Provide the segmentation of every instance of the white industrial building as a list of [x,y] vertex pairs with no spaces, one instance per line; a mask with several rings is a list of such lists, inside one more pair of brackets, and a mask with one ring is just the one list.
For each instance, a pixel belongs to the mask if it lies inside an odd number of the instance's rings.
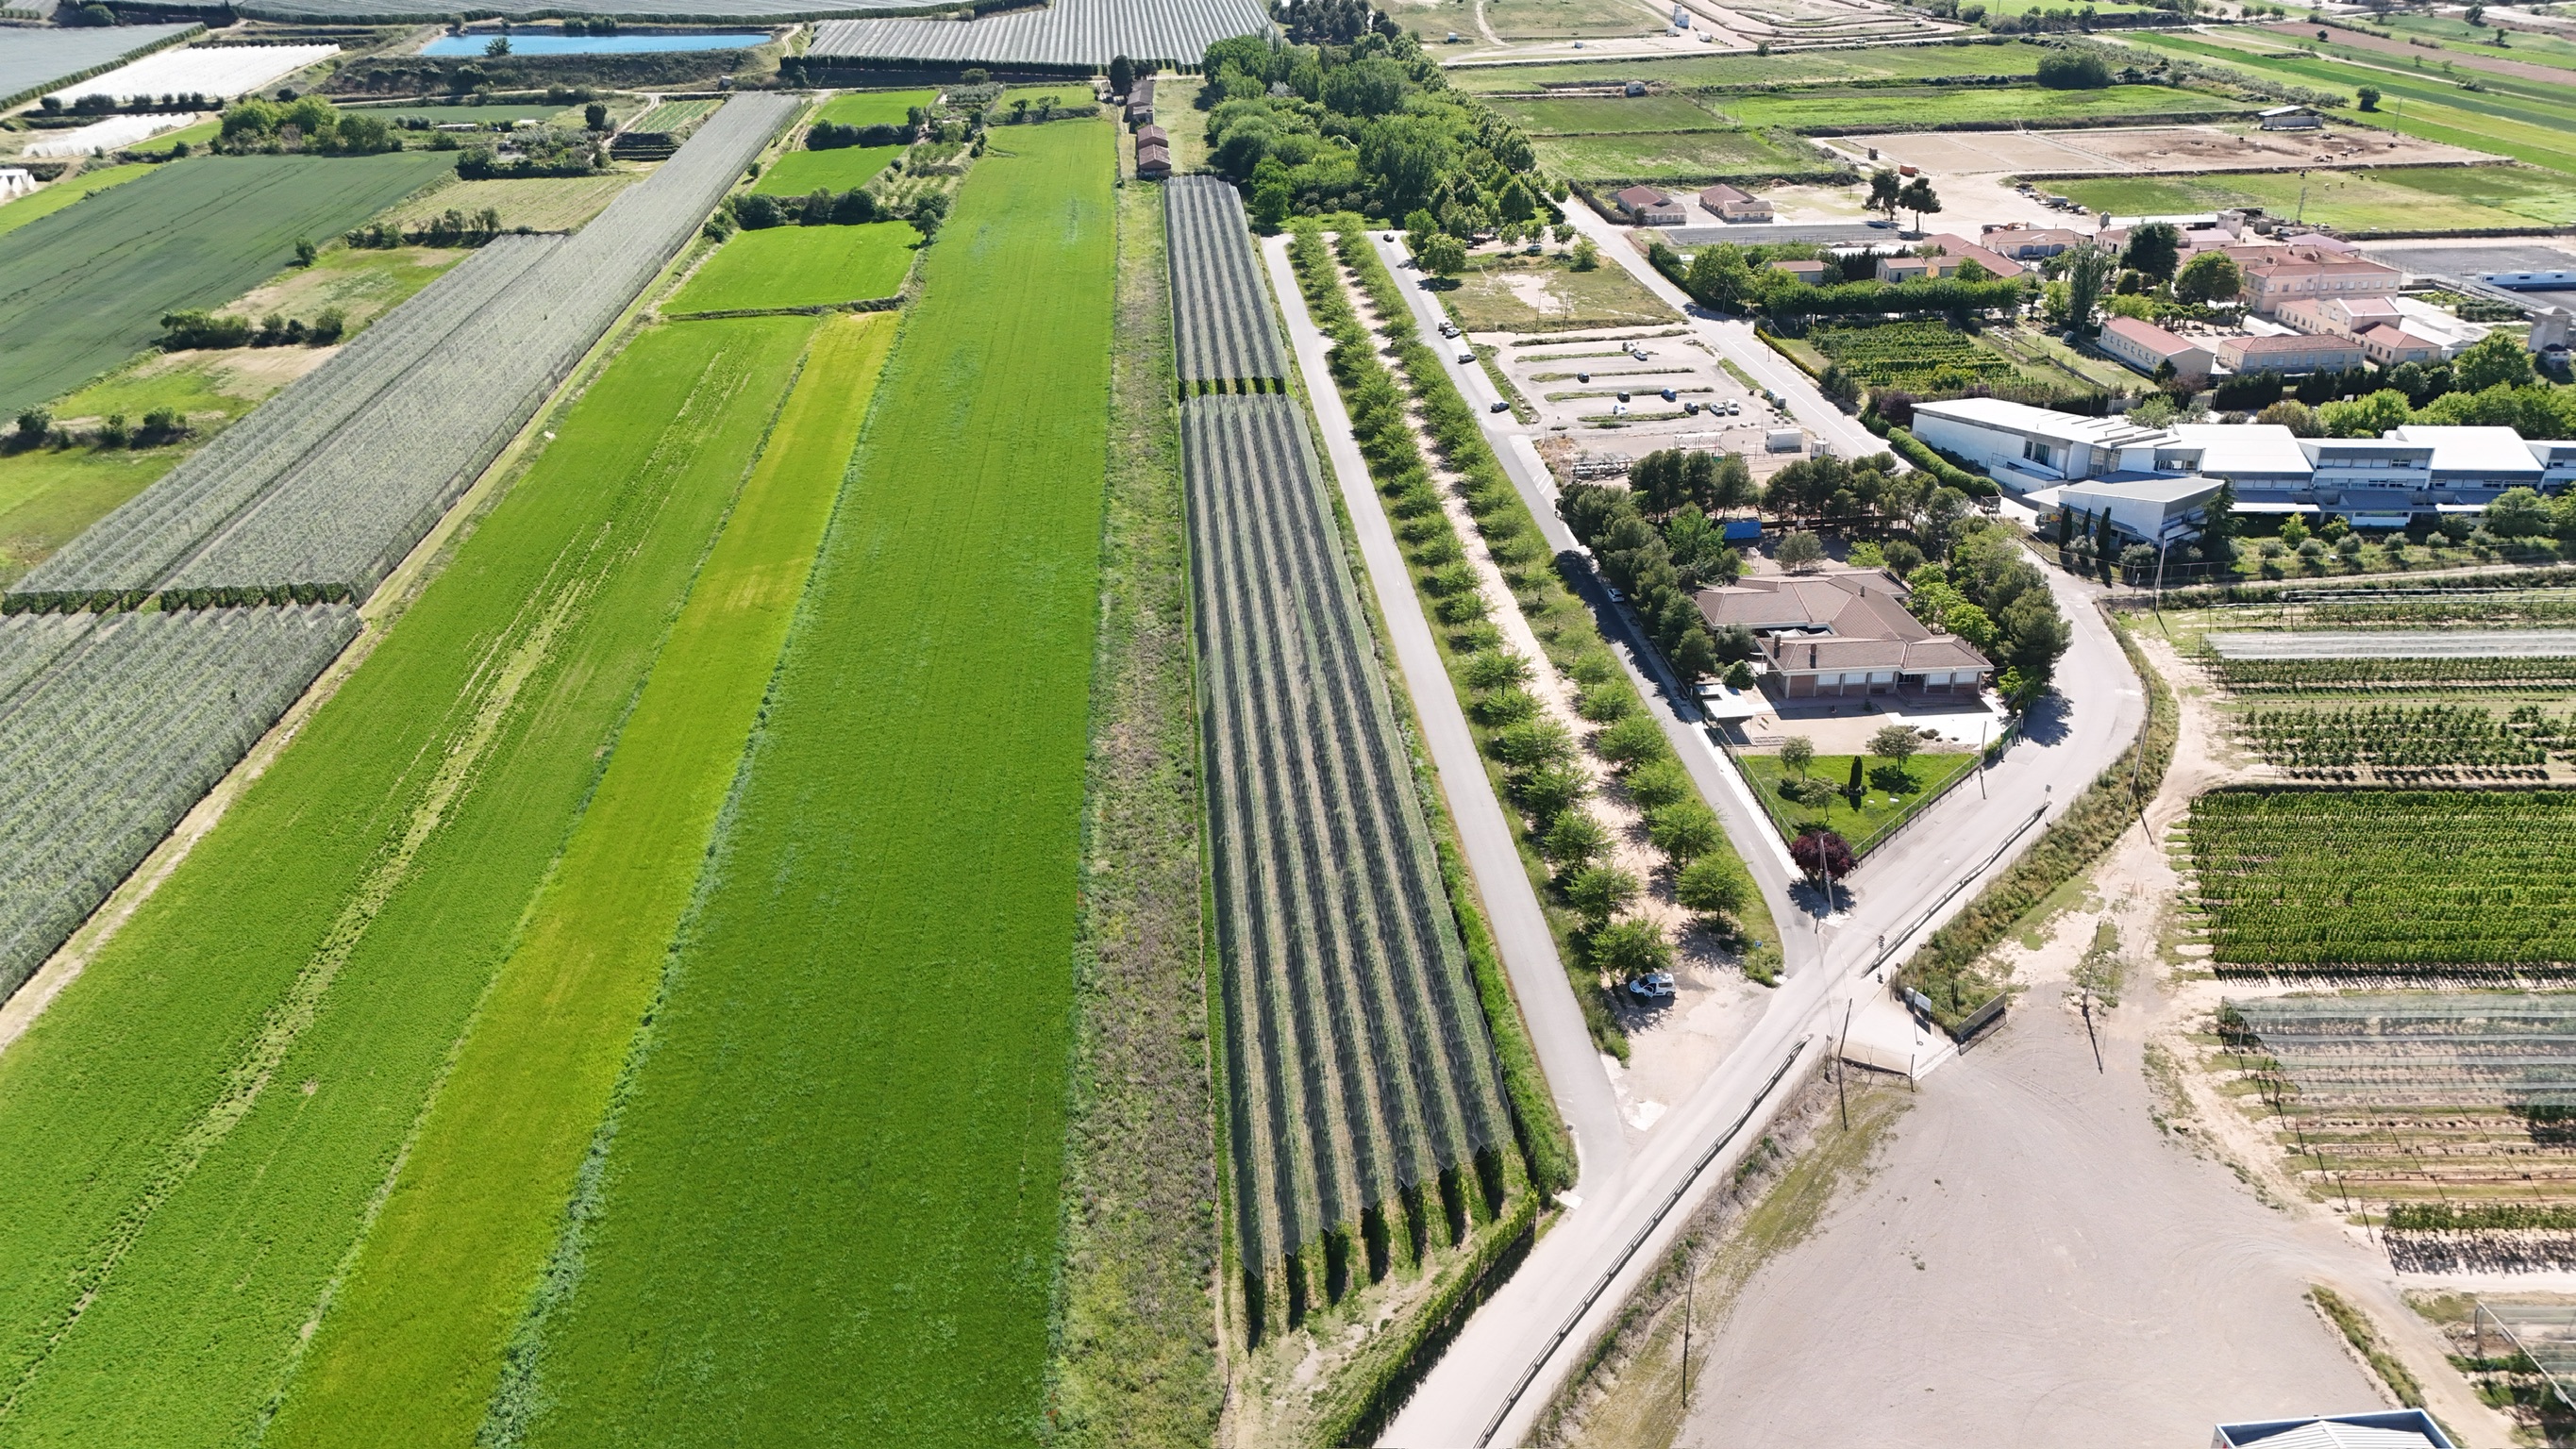
[[[2198,525],[2198,510],[2220,482],[2229,485],[2240,514],[2338,514],[2357,527],[2399,528],[2415,518],[2480,512],[2508,488],[2527,487],[2553,494],[2576,484],[2576,441],[2527,441],[2508,428],[2404,425],[2379,438],[2298,438],[2283,426],[2263,424],[2183,424],[2151,429],[2119,417],[2083,417],[1997,399],[1972,398],[1915,404],[1914,435],[1924,443],[1968,462],[2035,506],[2052,509],[2062,502],[2097,517],[2107,511],[2124,534],[2158,544]],[[2130,500],[2122,509],[2109,507],[2113,497]]]
[[2454,1444],[2436,1420],[2422,1409],[2400,1409],[2217,1425],[2210,1449],[2382,1449],[2454,1449]]

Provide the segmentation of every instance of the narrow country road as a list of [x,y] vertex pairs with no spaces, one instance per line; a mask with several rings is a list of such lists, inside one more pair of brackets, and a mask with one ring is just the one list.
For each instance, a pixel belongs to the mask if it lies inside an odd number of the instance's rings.
[[[1721,1180],[1778,1099],[1770,1090],[1784,1069],[1819,1054],[1847,996],[1885,989],[1868,973],[1908,951],[2033,840],[2040,817],[2057,813],[2125,748],[2144,718],[2144,694],[2085,585],[2051,569],[2048,581],[2076,636],[2059,672],[2060,696],[2037,710],[2029,732],[1975,790],[1956,790],[1873,854],[1827,904],[1799,881],[1767,819],[1729,760],[1703,732],[1696,707],[1639,637],[1634,620],[1588,577],[1575,582],[1751,870],[1783,935],[1784,982],[1748,1038],[1686,1099],[1674,1105],[1621,1174],[1586,1172],[1574,1206],[1465,1327],[1379,1442],[1404,1449],[1514,1444],[1713,1184]],[[1486,435],[1555,550],[1577,546],[1555,511],[1555,484],[1508,414],[1484,414]],[[1332,448],[1357,453],[1322,369],[1322,343],[1300,305],[1287,309],[1296,342]],[[1484,404],[1496,396],[1479,366],[1458,363],[1435,331],[1440,314],[1431,294],[1406,285],[1416,324],[1465,396]],[[1770,384],[1801,418],[1858,430],[1791,368]],[[1378,232],[1371,238],[1402,282],[1401,254]],[[1386,565],[1370,556],[1371,572],[1404,577],[1389,538]],[[1544,1061],[1560,1101],[1569,1094],[1554,1060]],[[1602,1077],[1587,1048],[1587,1089]],[[1416,678],[1417,700],[1435,689]]]
[[1263,244],[1274,290],[1323,435],[1324,448],[1361,547],[1369,582],[1380,607],[1493,934],[1552,1093],[1573,1134],[1580,1164],[1579,1192],[1621,1173],[1628,1157],[1614,1091],[1599,1059],[1506,817],[1485,770],[1327,366],[1328,345],[1307,312],[1286,252],[1287,237],[1275,237]]

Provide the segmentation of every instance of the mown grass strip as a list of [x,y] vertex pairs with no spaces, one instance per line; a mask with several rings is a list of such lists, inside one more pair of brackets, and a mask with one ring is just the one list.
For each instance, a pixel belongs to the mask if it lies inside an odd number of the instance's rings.
[[567,1255],[580,1271],[537,1356],[529,1443],[1004,1445],[1042,1438],[1057,1256],[1087,724],[1096,631],[1112,312],[1111,129],[1090,122],[1011,131],[977,164],[927,261],[922,299],[907,319],[784,658],[767,716],[615,1126],[599,1215]]
[[912,265],[919,234],[906,222],[882,222],[848,226],[783,227],[737,233],[709,260],[665,308],[672,314],[830,305],[890,297],[898,291]]
[[6,1436],[31,1443],[81,1438],[132,1445],[233,1445],[253,1437],[331,1280],[344,1266],[469,1015],[514,940],[758,445],[812,324],[798,319],[673,327],[641,336],[557,426],[559,437],[280,759],[0,1063],[0,1199],[11,1227],[0,1274]]
[[799,379],[697,580],[520,944],[494,986],[266,1442],[275,1445],[466,1441],[471,1439],[499,1377],[501,1350],[560,1226],[565,1201],[687,904],[828,519],[896,325],[889,315],[836,318],[817,329]]

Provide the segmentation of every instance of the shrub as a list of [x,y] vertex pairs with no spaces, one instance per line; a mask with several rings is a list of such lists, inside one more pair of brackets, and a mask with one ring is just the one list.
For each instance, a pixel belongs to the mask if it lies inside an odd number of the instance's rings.
[[1582,689],[1577,700],[1577,710],[1585,720],[1606,724],[1626,719],[1636,712],[1638,706],[1633,692],[1624,680],[1611,680]]
[[1575,755],[1574,743],[1564,727],[1552,721],[1539,719],[1507,726],[1498,732],[1492,747],[1494,755],[1508,765],[1533,769],[1547,764],[1570,763]]
[[1674,956],[1672,943],[1663,930],[1652,922],[1634,919],[1606,925],[1592,933],[1587,943],[1587,956],[1595,969],[1623,979],[1633,979],[1656,971],[1670,971]]
[[1545,765],[1519,773],[1512,780],[1513,795],[1528,814],[1544,828],[1551,827],[1590,791],[1590,779],[1582,770],[1572,764],[1558,763]]
[[1606,828],[1587,812],[1569,809],[1562,813],[1548,830],[1542,842],[1543,852],[1564,871],[1579,871],[1608,850],[1611,842]]
[[1640,764],[1624,780],[1628,794],[1642,810],[1652,810],[1689,798],[1695,793],[1693,784],[1679,761],[1667,759]]
[[1640,890],[1640,883],[1633,874],[1612,866],[1593,865],[1576,872],[1568,881],[1565,889],[1568,900],[1590,924],[1599,927],[1633,903]]
[[1490,727],[1498,727],[1520,723],[1534,718],[1539,712],[1539,702],[1525,690],[1514,685],[1492,691],[1477,701],[1473,707],[1480,722]]
[[1683,907],[1703,916],[1732,916],[1743,908],[1746,892],[1744,878],[1721,857],[1712,854],[1700,857],[1682,870],[1675,880],[1676,898]]
[[1724,842],[1723,831],[1713,811],[1698,799],[1685,799],[1646,813],[1649,839],[1678,869],[1715,852]]
[[2099,89],[2109,87],[2112,78],[2108,67],[2099,56],[2082,52],[2064,52],[2041,59],[2034,77],[2041,86],[2057,89]]
[[1604,760],[1622,769],[1668,756],[1668,748],[1660,728],[1651,717],[1635,714],[1604,729],[1594,739],[1593,748]]

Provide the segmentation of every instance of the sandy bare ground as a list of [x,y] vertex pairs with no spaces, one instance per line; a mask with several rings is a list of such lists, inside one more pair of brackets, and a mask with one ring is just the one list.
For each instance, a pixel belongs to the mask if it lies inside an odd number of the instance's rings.
[[[2326,1283],[2358,1307],[2428,1390],[2431,1407],[2471,1445],[2504,1445],[2511,1429],[2445,1365],[2440,1334],[2404,1307],[2397,1277],[2363,1233],[2291,1190],[2263,1130],[2173,1065],[2190,1057],[2180,1035],[2204,1016],[2214,983],[2174,974],[2160,956],[2176,882],[2162,842],[2195,793],[2240,774],[2248,762],[2210,729],[2209,711],[2185,691],[2198,682],[2159,639],[2141,642],[2186,703],[2174,767],[2146,816],[2095,868],[2085,900],[2059,919],[2039,949],[2007,948],[2021,996],[2002,1031],[1925,1081],[1869,1182],[1828,1213],[1818,1230],[1755,1274],[1709,1341],[1708,1367],[1678,1445],[1865,1443],[1969,1448],[1996,1442],[2162,1444],[2199,1443],[2216,1421],[2385,1405],[2387,1393],[2302,1298],[2308,1284]],[[2124,1005],[2097,1017],[2099,1057],[2065,980],[2104,918],[2118,929],[2130,974]]]
[[2190,125],[2018,132],[1893,133],[1842,138],[1845,145],[1878,149],[1883,158],[1917,166],[1938,175],[2026,174],[2030,175],[2164,173],[2326,166],[2380,167],[2496,159],[2475,151],[2381,132],[2329,128],[2313,132],[2267,133],[2248,126]]

